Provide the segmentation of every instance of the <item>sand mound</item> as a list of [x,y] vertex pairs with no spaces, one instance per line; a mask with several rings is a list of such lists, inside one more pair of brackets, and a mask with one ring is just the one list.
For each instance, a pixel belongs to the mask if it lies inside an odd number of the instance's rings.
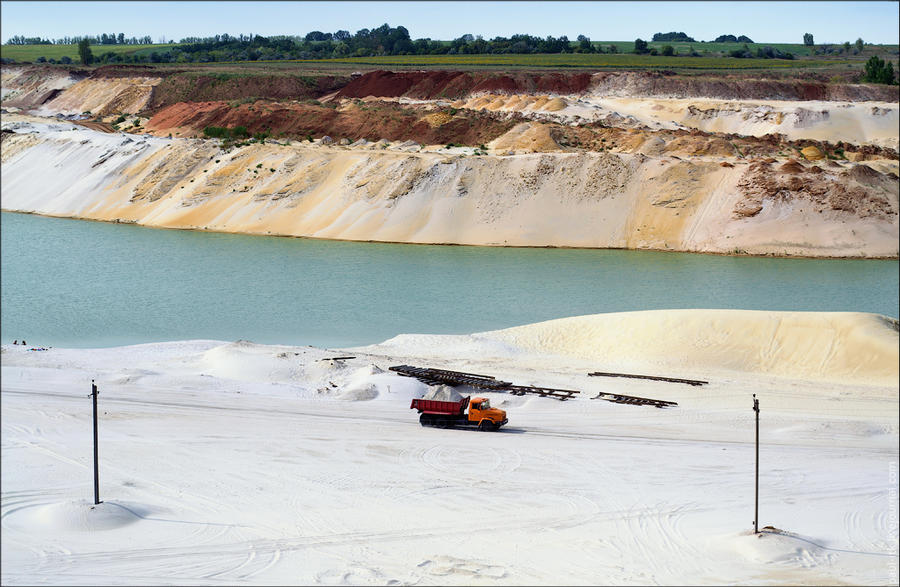
[[446,401],[459,401],[464,397],[454,388],[447,385],[441,385],[436,387],[430,388],[428,392],[423,395],[423,399]]
[[146,514],[140,506],[126,505],[113,502],[105,502],[95,505],[88,499],[79,501],[38,505],[19,509],[4,519],[4,525],[25,530],[49,532],[88,532],[112,530],[138,522]]
[[852,167],[848,173],[850,177],[861,183],[867,183],[873,180],[881,179],[881,173],[864,164],[857,164]]
[[666,310],[592,315],[561,319],[482,334],[488,338],[503,341],[533,352],[567,355],[593,361],[599,370],[610,368],[642,368],[667,373],[702,375],[708,371],[721,369],[781,376],[880,385],[896,385],[899,375],[898,321],[884,316],[863,313],[773,312],[734,310]]
[[422,119],[432,127],[432,128],[439,127],[447,123],[452,119],[452,115],[450,113],[441,111],[443,112],[438,112],[427,115]]
[[490,148],[502,151],[535,152],[544,152],[563,151],[562,147],[552,138],[549,126],[540,123],[526,122],[517,125],[509,131],[496,139],[489,144]]
[[823,159],[825,156],[821,150],[815,146],[807,146],[800,150],[802,154],[808,161],[815,161]]
[[568,105],[565,99],[558,97],[556,97],[551,99],[544,105],[543,109],[547,111],[558,111],[563,109]]
[[783,173],[795,174],[802,173],[805,169],[802,164],[797,161],[793,159],[789,159],[787,162],[780,166],[779,170]]
[[770,527],[761,528],[759,534],[747,534],[725,541],[736,553],[757,564],[779,564],[791,566],[801,566],[812,569],[819,566],[826,567],[829,556],[826,549],[822,544],[823,540],[807,537]]

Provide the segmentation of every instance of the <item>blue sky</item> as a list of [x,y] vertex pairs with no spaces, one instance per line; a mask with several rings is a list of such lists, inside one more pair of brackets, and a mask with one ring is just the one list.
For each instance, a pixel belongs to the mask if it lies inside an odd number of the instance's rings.
[[862,38],[871,43],[899,44],[900,1],[750,2],[629,2],[491,1],[446,2],[438,1],[364,2],[336,1],[327,2],[265,1],[151,2],[36,2],[0,1],[0,33],[3,43],[14,35],[51,37],[123,32],[128,37],[150,35],[154,41],[218,34],[301,35],[313,30],[332,32],[342,29],[352,32],[385,24],[406,26],[413,38],[451,39],[466,33],[490,38],[518,33],[575,37],[582,33],[595,40],[629,41],[638,37],[649,40],[655,32],[682,31],[696,39],[709,41],[722,34],[747,35],[756,42],[802,42],[803,33],[812,33],[816,43],[835,43]]

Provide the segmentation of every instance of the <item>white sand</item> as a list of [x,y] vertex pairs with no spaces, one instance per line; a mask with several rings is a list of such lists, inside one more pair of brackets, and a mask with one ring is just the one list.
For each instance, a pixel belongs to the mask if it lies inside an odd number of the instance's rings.
[[[403,335],[371,347],[338,350],[260,345],[249,342],[186,341],[104,349],[34,351],[8,344],[2,346],[2,584],[690,584],[889,584],[898,582],[898,334],[896,321],[876,315],[693,310],[642,312],[579,317],[466,336]],[[572,402],[484,393],[509,413],[510,424],[499,433],[421,428],[408,402],[429,388],[386,369],[404,363],[490,374],[508,381],[583,390]],[[787,533],[753,536],[753,392],[761,402],[760,526],[774,525]],[[92,508],[90,380],[100,387],[100,505]],[[626,370],[709,380],[708,386],[586,376],[589,370]],[[679,402],[672,410],[630,406],[589,399],[603,390]]]

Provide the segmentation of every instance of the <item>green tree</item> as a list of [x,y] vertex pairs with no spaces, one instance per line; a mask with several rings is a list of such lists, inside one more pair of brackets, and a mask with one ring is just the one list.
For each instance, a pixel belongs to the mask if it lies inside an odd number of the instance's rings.
[[578,35],[577,40],[579,44],[576,51],[580,53],[594,53],[594,48],[590,41],[590,39],[584,35]]
[[673,56],[674,54],[674,48],[670,45],[665,45],[662,49],[661,54],[664,56]]
[[804,33],[803,38],[803,44],[807,46],[811,46],[814,45],[814,41],[813,36],[811,33]]
[[90,47],[90,41],[86,38],[79,41],[78,46],[78,51],[81,61],[83,65],[90,65],[93,61],[93,56]]
[[856,49],[860,52],[862,52],[864,48],[864,44],[865,44],[862,38],[858,38],[855,42]]
[[886,62],[874,54],[866,63],[864,69],[864,73],[861,79],[864,82],[884,84],[893,84],[895,75],[893,66],[890,62]]
[[639,38],[637,38],[634,43],[634,54],[644,54],[649,51],[647,42]]

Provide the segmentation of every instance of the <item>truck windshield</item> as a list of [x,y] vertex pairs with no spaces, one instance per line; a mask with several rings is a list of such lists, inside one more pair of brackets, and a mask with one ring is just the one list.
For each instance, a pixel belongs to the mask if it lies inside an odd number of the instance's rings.
[[489,400],[485,400],[480,404],[479,409],[484,410],[490,409],[490,405]]

